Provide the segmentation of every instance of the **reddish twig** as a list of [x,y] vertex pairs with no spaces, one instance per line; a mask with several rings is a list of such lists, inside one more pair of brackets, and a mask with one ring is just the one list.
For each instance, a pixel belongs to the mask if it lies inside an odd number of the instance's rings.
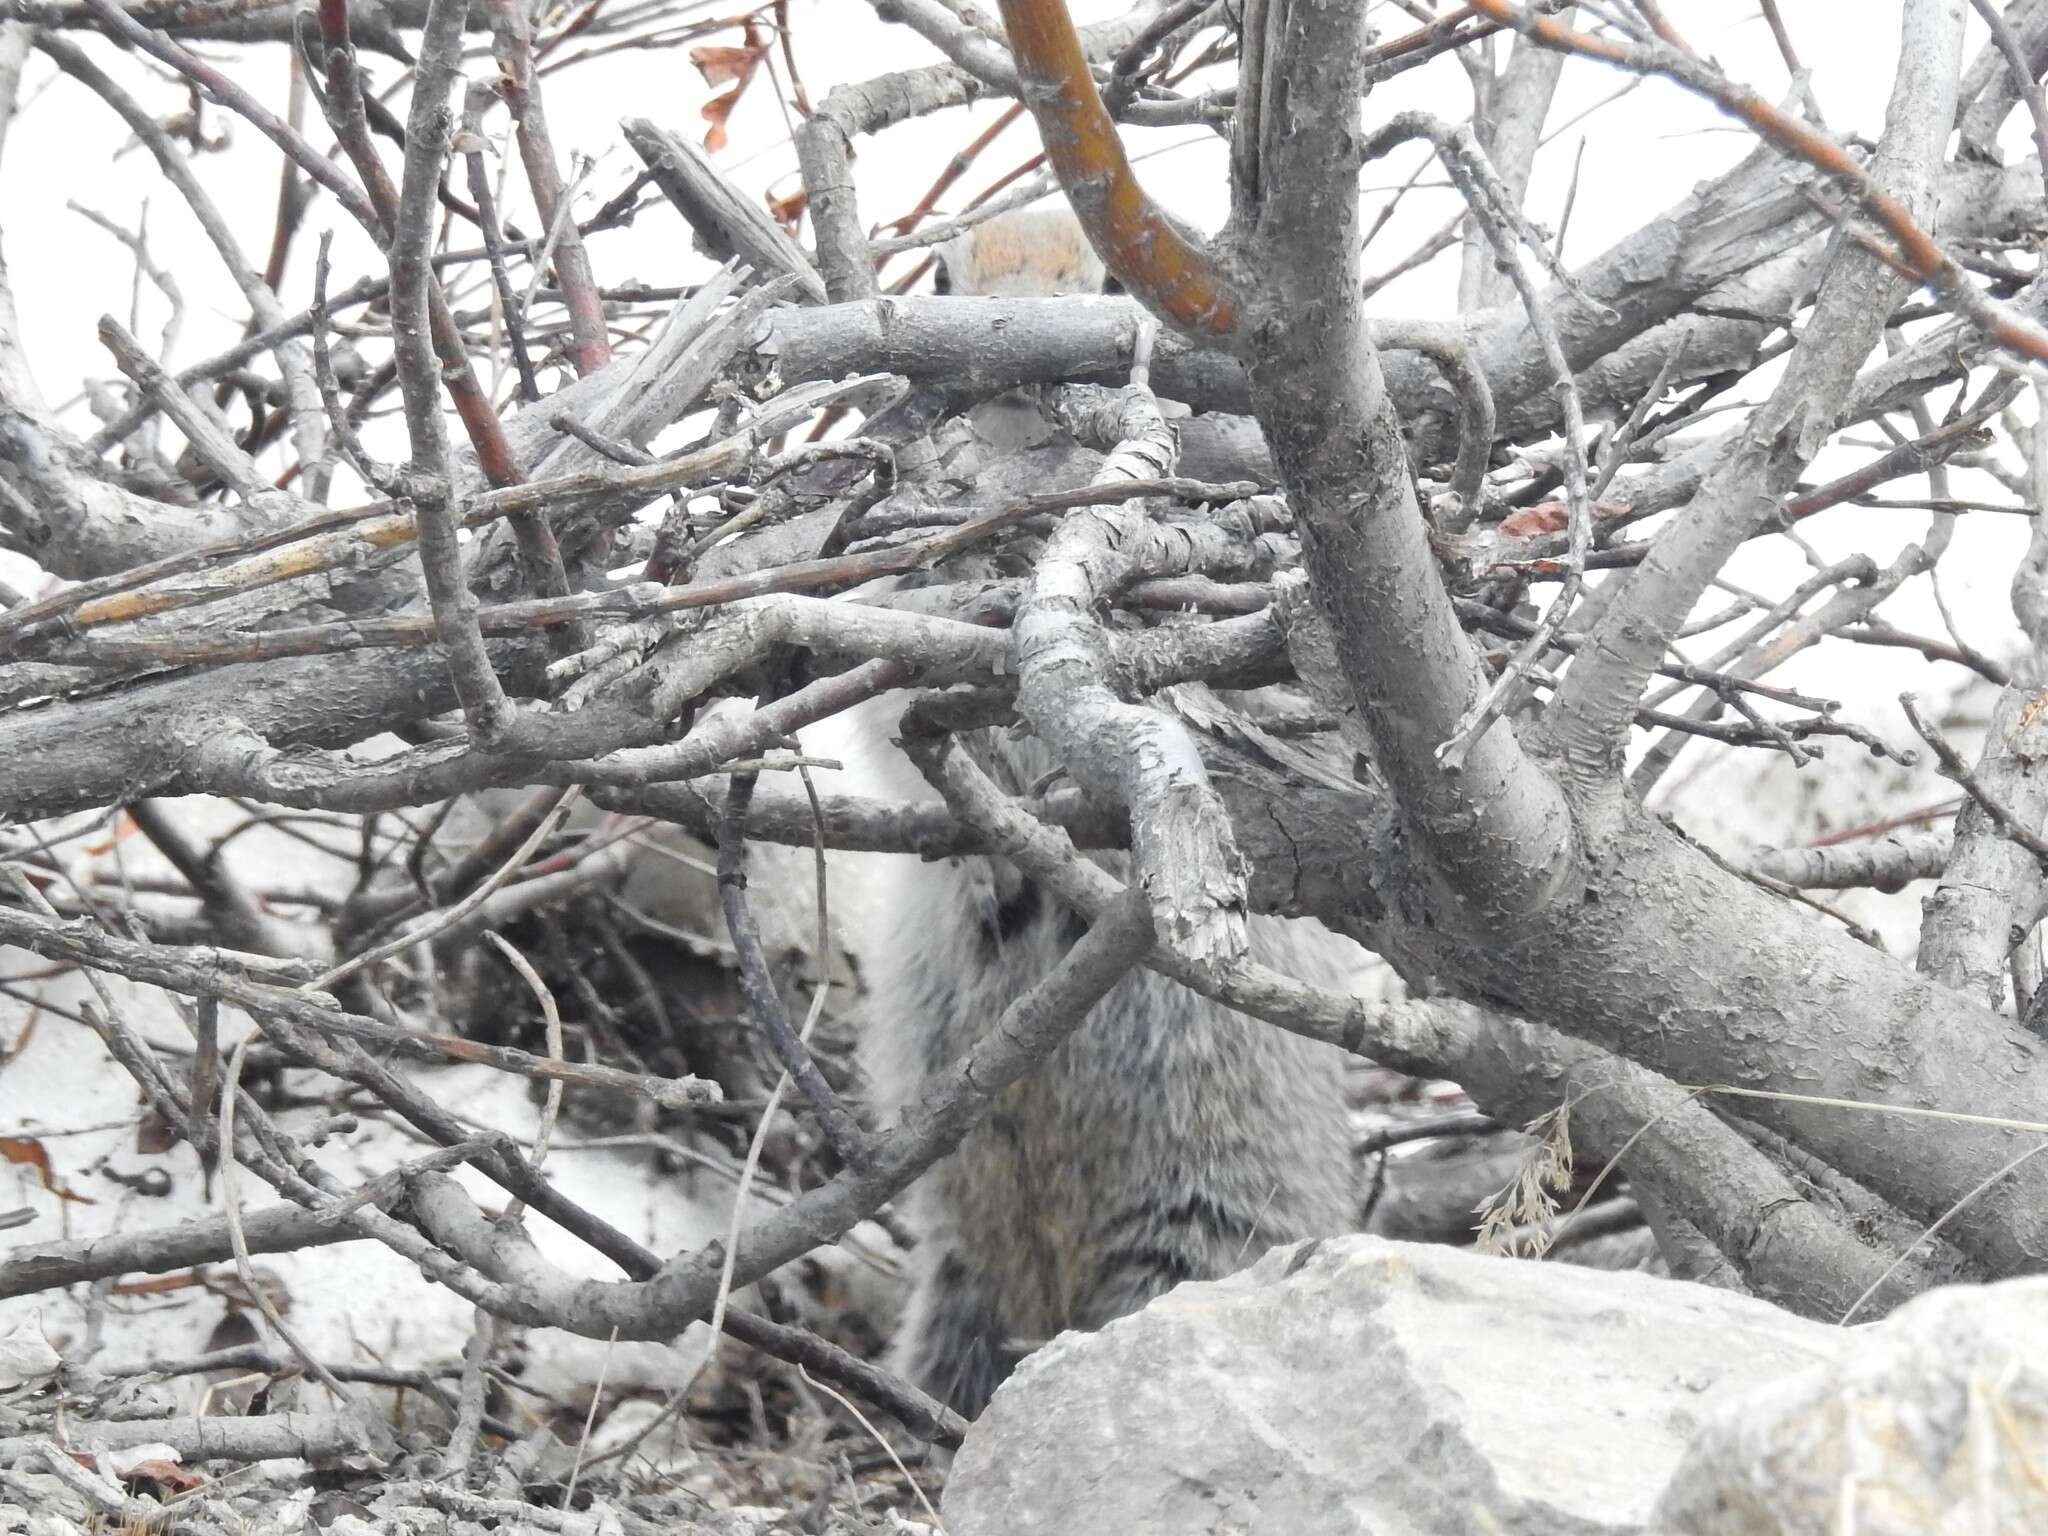
[[[489,0],[494,52],[502,72],[503,93],[514,122],[519,148],[542,228],[555,230],[565,191],[548,127],[539,84],[535,78],[528,8],[518,0]],[[573,218],[563,218],[555,240],[554,265],[570,320],[573,339],[571,353],[578,376],[586,376],[610,360],[609,332],[587,250]]]

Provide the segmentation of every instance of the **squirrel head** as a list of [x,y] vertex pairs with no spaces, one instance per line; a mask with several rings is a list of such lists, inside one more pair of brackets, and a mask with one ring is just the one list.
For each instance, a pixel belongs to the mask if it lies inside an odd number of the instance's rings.
[[964,296],[1048,297],[1064,294],[1101,294],[1108,274],[1071,211],[1064,207],[1012,211],[979,224],[939,246],[941,280],[938,291]]

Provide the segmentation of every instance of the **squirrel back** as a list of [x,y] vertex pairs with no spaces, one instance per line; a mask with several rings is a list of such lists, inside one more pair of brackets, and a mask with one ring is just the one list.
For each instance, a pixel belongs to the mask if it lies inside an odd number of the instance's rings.
[[[913,1188],[900,1207],[917,1235],[913,1295],[898,1331],[895,1364],[902,1374],[968,1416],[976,1415],[1021,1355],[1065,1328],[1092,1329],[1134,1310],[1184,1280],[1221,1277],[1278,1245],[1354,1229],[1358,1218],[1341,1052],[1241,1016],[1148,970],[1126,975],[1039,1070],[1011,1089],[972,1133]],[[848,933],[866,984],[861,1047],[877,1115],[891,1120],[1055,965],[1084,929],[1076,917],[1001,860],[874,855],[864,861],[865,897]],[[1364,952],[1311,920],[1251,919],[1253,957],[1300,979],[1343,988],[1353,979]],[[901,702],[884,699],[858,709],[835,750],[864,781],[900,798],[930,800],[934,795],[890,741]],[[1006,791],[1023,793],[1050,764],[1036,739],[981,732],[968,745]],[[1126,855],[1099,855],[1116,874],[1126,874]]]

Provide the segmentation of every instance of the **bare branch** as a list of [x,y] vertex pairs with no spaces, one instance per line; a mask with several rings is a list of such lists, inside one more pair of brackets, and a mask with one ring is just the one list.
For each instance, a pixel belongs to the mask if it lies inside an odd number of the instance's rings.
[[867,1139],[820,1072],[791,1024],[769,969],[747,891],[745,822],[755,780],[753,773],[743,773],[732,779],[722,816],[719,841],[718,885],[729,934],[740,963],[740,981],[758,1032],[764,1034],[784,1071],[804,1096],[842,1163],[852,1169],[864,1165],[871,1155]]
[[[1953,848],[1936,890],[1924,903],[1918,964],[1923,972],[1960,991],[1973,992],[1997,1006],[2005,1000],[2007,963],[2016,924],[2033,906],[2042,881],[2041,842],[2036,836],[2048,811],[2048,776],[2038,772],[2041,698],[2034,688],[2007,687],[1999,693],[1978,766],[1957,779],[1973,797],[1957,818]],[[1957,777],[1942,744],[1936,743],[1944,772]]]
[[1896,891],[1916,880],[1937,878],[1951,858],[1955,840],[1946,832],[1895,833],[1868,843],[1762,850],[1752,857],[1748,868],[1758,876],[1806,889],[1842,889],[1867,886],[1882,891]]
[[426,257],[434,232],[437,193],[453,129],[448,97],[456,78],[465,7],[457,0],[431,0],[416,73],[401,190],[390,249],[394,345],[412,452],[412,503],[423,570],[438,637],[447,657],[471,732],[480,743],[490,744],[508,728],[513,713],[476,627],[476,599],[465,576],[463,550],[448,500],[453,477],[441,400],[440,371],[430,337],[429,288],[434,279]]

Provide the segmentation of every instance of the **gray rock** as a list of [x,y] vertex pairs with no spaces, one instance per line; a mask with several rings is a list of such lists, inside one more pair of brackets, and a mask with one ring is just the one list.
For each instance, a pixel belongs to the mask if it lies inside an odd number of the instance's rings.
[[1234,1536],[1497,1536],[1640,1532],[1702,1418],[1760,1385],[1835,1359],[1849,1335],[1745,1297],[1674,1281],[1497,1258],[1360,1236],[1280,1250],[1225,1281],[1188,1285],[1093,1335],[1064,1334],[1029,1358],[996,1397],[957,1455],[942,1511],[953,1536],[1005,1536],[1100,1531],[1126,1536],[1227,1532]]
[[1825,1536],[1852,1529],[1860,1536],[2000,1536],[2048,1531],[2048,1278],[2030,1278],[1981,1287],[1950,1287],[1919,1297],[1881,1323],[1849,1332],[1854,1344],[1831,1363],[1810,1368],[1711,1410],[1657,1507],[1657,1530],[1679,1536]]

